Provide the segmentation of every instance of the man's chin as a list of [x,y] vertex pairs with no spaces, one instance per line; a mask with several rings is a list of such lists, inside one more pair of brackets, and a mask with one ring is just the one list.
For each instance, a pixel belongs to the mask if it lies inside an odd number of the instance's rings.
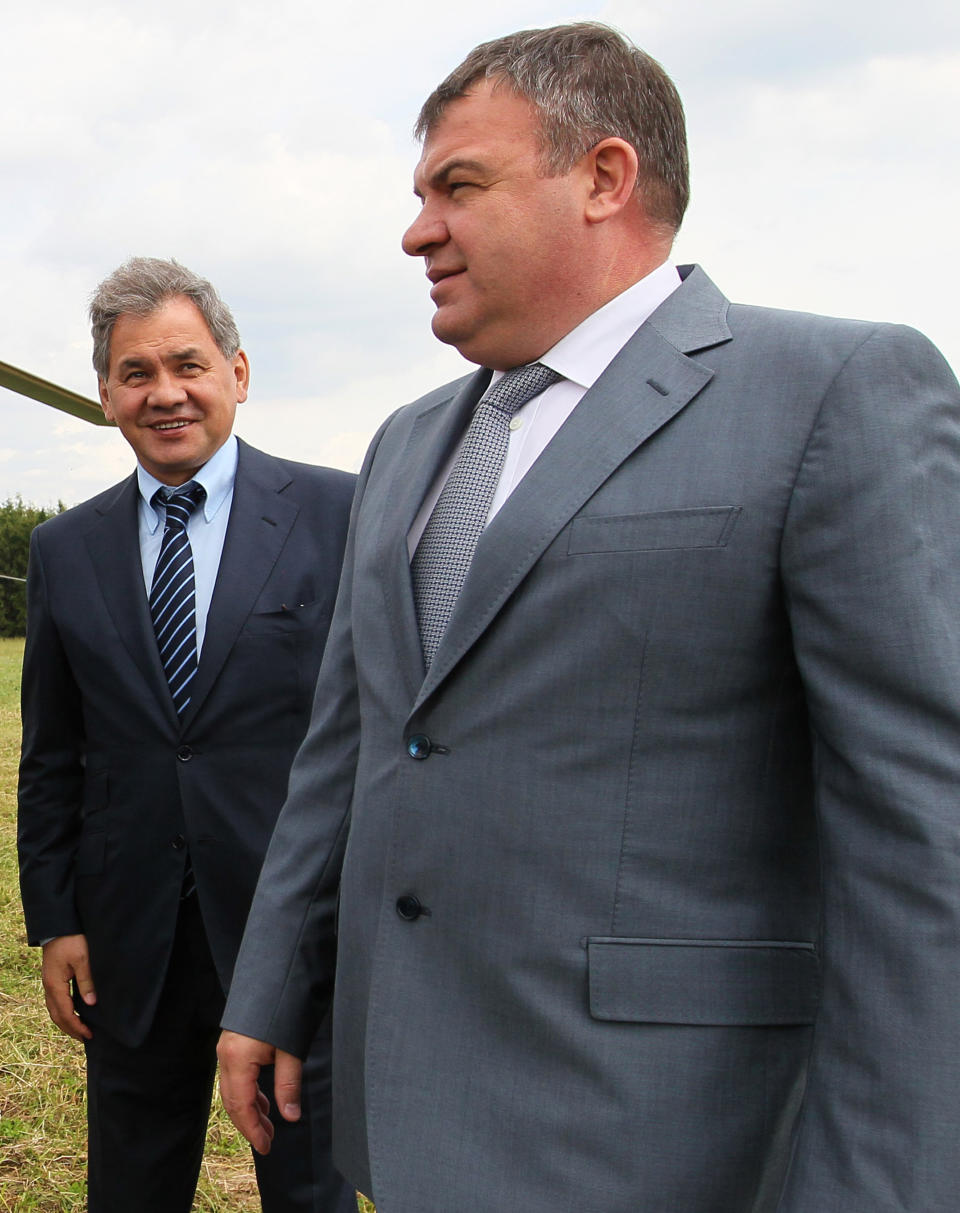
[[443,343],[459,347],[459,342],[468,338],[468,334],[465,330],[463,325],[457,323],[456,318],[449,314],[449,309],[440,306],[435,312],[431,322],[432,331],[435,337]]
[[434,336],[440,341],[457,349],[463,358],[480,365],[489,365],[485,360],[485,346],[483,340],[484,333],[477,325],[465,323],[462,318],[451,315],[447,308],[438,308],[433,317],[431,325]]

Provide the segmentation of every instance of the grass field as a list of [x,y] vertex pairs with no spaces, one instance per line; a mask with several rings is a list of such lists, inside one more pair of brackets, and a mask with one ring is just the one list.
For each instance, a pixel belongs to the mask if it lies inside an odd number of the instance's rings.
[[[26,945],[18,898],[15,847],[16,772],[19,752],[19,681],[23,642],[0,638],[0,1212],[9,1213],[68,1213],[85,1209],[85,1120],[82,1048],[58,1032],[48,1020],[39,984],[39,953]],[[194,1208],[205,1213],[238,1213],[260,1210],[248,1149],[216,1102],[210,1125],[204,1163]],[[374,1213],[373,1206],[360,1201],[359,1210]]]

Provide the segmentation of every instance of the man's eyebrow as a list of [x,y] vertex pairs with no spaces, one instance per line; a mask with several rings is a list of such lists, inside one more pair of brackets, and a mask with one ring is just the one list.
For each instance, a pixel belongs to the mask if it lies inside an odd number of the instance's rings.
[[[172,351],[165,356],[164,361],[176,363],[193,360],[202,361],[202,351],[197,347],[188,347],[184,349]],[[118,364],[118,372],[141,368],[150,363],[151,359],[143,355],[131,354],[121,359]]]
[[[487,167],[480,161],[464,157],[457,157],[440,165],[427,179],[427,184],[433,188],[438,188],[445,184],[452,174],[463,171],[481,174],[487,172]],[[413,193],[418,197],[423,197],[421,192],[415,183]]]

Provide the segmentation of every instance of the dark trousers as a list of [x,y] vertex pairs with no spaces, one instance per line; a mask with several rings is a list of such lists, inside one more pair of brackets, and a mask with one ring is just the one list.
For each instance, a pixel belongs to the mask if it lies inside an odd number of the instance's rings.
[[[95,1036],[86,1044],[88,1093],[88,1207],[91,1213],[189,1213],[199,1175],[216,1067],[215,1051],[224,1001],[194,894],[182,903],[172,958],[154,1024],[143,1044],[133,1050],[119,1043],[84,1009]],[[277,1130],[269,1156],[253,1155],[264,1213],[356,1213],[355,1195],[330,1162],[330,1073],[329,1040],[317,1040],[305,1067],[301,1120],[293,1125],[274,1117]],[[263,1073],[261,1085],[273,1105],[272,1070]]]

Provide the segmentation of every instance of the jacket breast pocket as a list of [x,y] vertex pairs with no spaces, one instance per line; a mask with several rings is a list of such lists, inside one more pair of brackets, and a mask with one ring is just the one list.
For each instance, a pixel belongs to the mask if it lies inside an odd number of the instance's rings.
[[248,617],[244,626],[244,633],[263,635],[293,633],[307,629],[314,631],[327,625],[329,621],[330,608],[327,600],[316,600],[305,602],[292,600],[288,602],[270,601],[258,603],[255,609]]
[[819,962],[813,945],[795,942],[646,939],[594,937],[587,940],[590,1015],[595,1019],[644,1023],[728,1026],[775,1026],[811,1024],[815,1018],[819,993]]
[[625,515],[585,515],[574,518],[569,529],[568,555],[584,555],[614,552],[715,548],[726,547],[743,508],[734,506],[705,506],[699,507]]

